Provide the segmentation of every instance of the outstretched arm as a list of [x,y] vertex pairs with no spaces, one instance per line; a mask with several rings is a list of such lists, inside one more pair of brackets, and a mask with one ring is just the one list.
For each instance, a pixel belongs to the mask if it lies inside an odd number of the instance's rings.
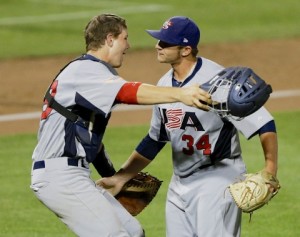
[[137,100],[139,104],[151,104],[166,103],[181,102],[187,105],[200,108],[201,109],[208,110],[208,106],[200,102],[201,101],[211,104],[210,95],[205,91],[200,88],[199,85],[195,85],[188,87],[182,88],[160,87],[154,86],[147,84],[142,84],[139,88],[137,95]]
[[117,95],[116,100],[121,103],[134,104],[150,105],[154,104],[167,103],[181,102],[187,105],[199,108],[204,110],[208,110],[209,108],[207,104],[211,104],[211,100],[210,96],[206,91],[202,89],[197,85],[181,88],[163,87],[137,82],[126,82],[122,87]]

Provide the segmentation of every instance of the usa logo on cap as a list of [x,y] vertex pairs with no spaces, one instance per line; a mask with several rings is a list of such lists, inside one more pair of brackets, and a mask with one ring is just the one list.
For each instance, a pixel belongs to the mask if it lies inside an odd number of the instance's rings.
[[162,27],[163,29],[167,29],[174,24],[170,21],[166,21],[166,23],[165,21]]
[[199,42],[200,38],[200,31],[197,25],[190,18],[183,16],[175,16],[171,18],[170,18],[163,23],[163,25],[160,30],[146,30],[151,36],[159,40],[173,45],[182,46],[190,46],[194,48],[196,48]]

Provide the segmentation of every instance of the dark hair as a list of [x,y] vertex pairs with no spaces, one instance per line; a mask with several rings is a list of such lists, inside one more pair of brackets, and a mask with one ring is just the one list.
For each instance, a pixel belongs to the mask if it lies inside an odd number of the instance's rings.
[[199,51],[198,52],[198,48],[192,48],[192,49],[191,53],[193,57],[196,57]]
[[113,14],[102,14],[92,18],[86,26],[84,32],[85,41],[86,45],[86,50],[96,49],[101,47],[101,45],[104,45],[105,40],[108,34],[112,34],[115,38],[116,37],[121,33],[123,29],[127,29],[127,27],[125,19]]

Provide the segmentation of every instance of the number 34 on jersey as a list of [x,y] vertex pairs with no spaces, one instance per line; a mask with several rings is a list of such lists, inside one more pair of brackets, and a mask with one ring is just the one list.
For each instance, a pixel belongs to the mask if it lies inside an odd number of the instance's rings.
[[[211,155],[211,145],[209,141],[209,135],[205,134],[198,138],[199,133],[196,133],[200,131],[205,131],[205,130],[194,112],[186,112],[179,108],[177,109],[161,109],[161,114],[163,118],[163,122],[166,129],[170,131],[176,129],[183,130],[185,131],[188,127],[193,128],[195,134],[182,134],[181,139],[184,145],[182,149],[182,152],[187,155],[193,155],[196,150],[202,150],[204,155]],[[195,136],[196,138],[198,140],[195,140]]]

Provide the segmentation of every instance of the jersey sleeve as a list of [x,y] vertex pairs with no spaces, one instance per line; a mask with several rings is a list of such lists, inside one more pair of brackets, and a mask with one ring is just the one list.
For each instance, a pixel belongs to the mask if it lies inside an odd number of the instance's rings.
[[263,107],[259,109],[259,110],[252,114],[239,121],[237,121],[231,118],[229,118],[230,122],[248,139],[262,127],[273,119],[272,115],[264,108],[266,107]]
[[149,134],[147,134],[139,144],[136,148],[136,150],[137,152],[145,157],[150,160],[153,160],[160,151],[165,145],[167,143],[163,142],[156,141],[150,138]]
[[169,141],[165,128],[164,124],[162,123],[163,119],[161,115],[160,110],[158,105],[154,105],[153,108],[151,122],[151,126],[149,130],[149,134],[150,138],[156,141],[165,142]]
[[79,80],[75,81],[76,90],[79,95],[78,98],[83,98],[88,101],[92,104],[106,113],[110,112],[115,100],[118,93],[121,88],[126,82],[124,79],[117,75],[112,74],[105,65],[98,63],[92,62],[82,62],[85,63],[83,67],[80,72],[84,78],[84,80]]

